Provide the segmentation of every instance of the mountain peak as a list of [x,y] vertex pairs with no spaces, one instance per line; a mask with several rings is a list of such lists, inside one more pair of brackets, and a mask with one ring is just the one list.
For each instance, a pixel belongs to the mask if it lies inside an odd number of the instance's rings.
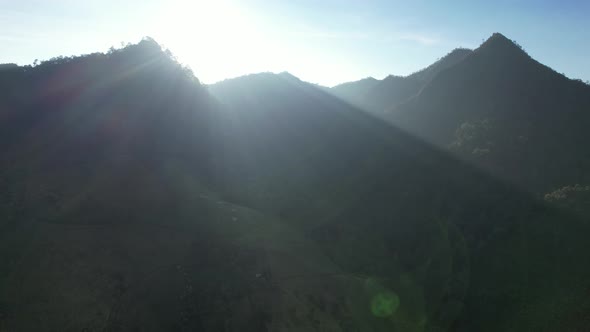
[[371,76],[368,77],[364,78],[358,81],[370,82],[374,82],[379,80]]
[[511,42],[511,40],[506,37],[506,36],[501,33],[497,32],[494,32],[490,38],[488,38],[488,40],[497,39],[497,40],[501,40],[509,42]]
[[280,73],[279,72],[278,76],[288,80],[301,81],[299,78],[287,71],[284,71]]
[[387,80],[403,80],[404,78],[403,76],[395,75],[391,74],[389,75],[383,79],[384,81]]
[[482,44],[476,51],[480,52],[483,50],[490,51],[494,53],[512,53],[527,54],[519,44],[500,33],[496,32]]
[[453,58],[463,58],[468,55],[472,53],[472,50],[468,48],[464,48],[460,47],[454,49],[442,58],[440,59],[443,60]]

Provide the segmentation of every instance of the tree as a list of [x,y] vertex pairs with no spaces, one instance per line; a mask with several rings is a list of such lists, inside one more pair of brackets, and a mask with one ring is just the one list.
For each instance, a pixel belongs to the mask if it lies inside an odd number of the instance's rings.
[[490,153],[493,146],[493,143],[491,139],[491,133],[492,125],[490,119],[485,119],[465,122],[460,125],[455,132],[455,140],[451,143],[450,148],[458,152],[459,152],[481,156]]
[[544,197],[545,201],[552,203],[559,207],[579,215],[590,217],[590,186],[585,186],[578,184],[565,186],[545,195]]

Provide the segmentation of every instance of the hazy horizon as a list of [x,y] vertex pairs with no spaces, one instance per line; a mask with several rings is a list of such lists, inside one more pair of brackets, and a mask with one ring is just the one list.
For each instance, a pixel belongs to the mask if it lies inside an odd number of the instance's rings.
[[407,75],[426,67],[455,48],[475,48],[496,31],[516,41],[534,58],[573,79],[590,80],[590,69],[585,63],[590,47],[585,41],[590,37],[590,24],[583,16],[590,5],[576,0],[555,4],[544,1],[522,1],[516,4],[505,1],[482,4],[462,2],[451,5],[432,1],[409,3],[382,1],[325,1],[321,3],[306,0],[293,3],[278,1],[270,4],[259,0],[227,0],[214,2],[177,0],[169,2],[159,0],[118,2],[112,0],[90,3],[62,0],[49,3],[36,0],[29,0],[16,3],[0,0],[5,9],[0,14],[2,33],[0,38],[5,56],[0,58],[1,63],[31,64],[35,59],[44,60],[57,56],[71,56],[107,50],[111,46],[120,47],[121,43],[135,43],[145,36],[151,36],[164,47],[170,49],[179,61],[191,67],[198,78],[207,84],[258,72],[288,72],[306,81],[331,86],[368,77],[383,78],[389,75]]

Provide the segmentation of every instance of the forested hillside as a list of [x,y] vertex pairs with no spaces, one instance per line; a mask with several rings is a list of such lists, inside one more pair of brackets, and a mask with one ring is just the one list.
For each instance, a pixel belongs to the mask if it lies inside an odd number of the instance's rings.
[[[413,135],[289,74],[256,74],[205,86],[152,39],[122,49],[71,58],[57,58],[32,66],[7,65],[0,68],[0,180],[3,190],[0,195],[0,330],[15,331],[266,331],[581,331],[589,324],[590,244],[586,239],[590,226],[579,209],[555,202],[574,192],[583,196],[585,187],[574,187],[540,199],[422,139],[414,122],[430,105],[413,98],[400,109],[400,121]],[[453,69],[467,76],[480,57],[489,57],[484,45],[457,64],[432,75],[430,70],[415,74],[430,82],[418,97],[430,96],[448,107],[436,86],[446,86]],[[570,85],[559,92],[572,98],[587,87]],[[453,139],[454,127],[426,139]],[[550,81],[554,74],[543,72]]]
[[[520,45],[497,32],[474,51],[458,49],[425,69],[407,77],[389,77],[372,85],[370,92],[354,83],[346,83],[332,89],[332,93],[387,121],[395,126],[429,143],[448,151],[497,177],[539,197],[567,187],[586,186],[590,181],[587,171],[590,167],[590,156],[585,144],[589,137],[586,129],[590,124],[590,86],[580,80],[572,80],[533,59]],[[362,97],[356,97],[355,93],[362,93]]]
[[354,105],[378,115],[383,115],[397,106],[406,102],[420,93],[421,89],[429,83],[441,72],[457,64],[467,57],[472,51],[468,49],[458,48],[441,58],[431,65],[410,75],[404,77],[400,76],[390,75],[382,80],[377,80],[373,78],[369,78],[354,82],[343,83],[332,88],[329,91],[336,96]]
[[439,74],[422,92],[420,96],[390,112],[389,119],[397,125],[434,144],[447,148],[490,172],[495,176],[509,181],[527,190],[542,194],[564,186],[579,184],[585,185],[589,182],[590,156],[585,144],[590,138],[586,129],[590,124],[590,86],[578,80],[571,80],[532,59],[521,47],[500,34],[495,34],[462,62]]

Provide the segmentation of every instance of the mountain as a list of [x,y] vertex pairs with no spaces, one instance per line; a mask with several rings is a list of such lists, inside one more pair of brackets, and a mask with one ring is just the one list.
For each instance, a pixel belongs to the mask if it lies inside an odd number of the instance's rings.
[[[587,327],[588,298],[590,249],[587,239],[590,224],[558,206],[550,205],[379,119],[290,74],[255,74],[205,86],[151,38],[106,54],[51,59],[36,66],[9,66],[0,72],[0,182],[4,189],[0,194],[0,329],[15,330],[275,331],[288,330],[321,331],[427,331],[574,330]],[[554,194],[555,198],[585,189],[576,187]],[[450,68],[433,78],[431,88]]]
[[417,72],[405,77],[390,75],[382,80],[377,80],[370,78],[354,82],[344,83],[333,87],[330,91],[335,95],[361,108],[380,114],[391,109],[397,105],[405,102],[418,94],[423,87],[427,84],[440,72],[460,62],[471,53],[471,50],[465,49],[456,49],[451,52],[431,65]]
[[585,171],[590,164],[590,156],[584,146],[589,137],[586,130],[590,124],[590,86],[579,81],[571,80],[534,60],[519,46],[504,36],[496,33],[461,62],[440,73],[424,88],[419,96],[390,112],[389,118],[393,123],[434,144],[451,149],[494,175],[534,192],[544,193],[563,186],[588,183],[590,179]]
[[361,87],[355,82],[334,87],[331,91],[336,96],[387,120],[394,125],[427,142],[448,150],[463,159],[501,179],[541,197],[561,188],[590,183],[586,170],[590,165],[590,156],[583,143],[590,137],[586,134],[590,119],[590,87],[579,80],[571,80],[538,62],[528,55],[519,44],[496,32],[476,50],[456,49],[432,65],[407,77],[389,76],[382,81],[372,82],[370,88]]
[[367,77],[369,78],[362,79],[358,81],[342,83],[330,89],[325,90],[330,91],[347,102],[360,105],[368,92],[372,89],[379,84],[380,80],[378,80],[372,77]]
[[423,82],[430,82],[437,75],[441,72],[446,69],[454,66],[462,61],[473,52],[472,50],[463,48],[457,48],[431,65],[408,76],[408,78],[414,79]]

